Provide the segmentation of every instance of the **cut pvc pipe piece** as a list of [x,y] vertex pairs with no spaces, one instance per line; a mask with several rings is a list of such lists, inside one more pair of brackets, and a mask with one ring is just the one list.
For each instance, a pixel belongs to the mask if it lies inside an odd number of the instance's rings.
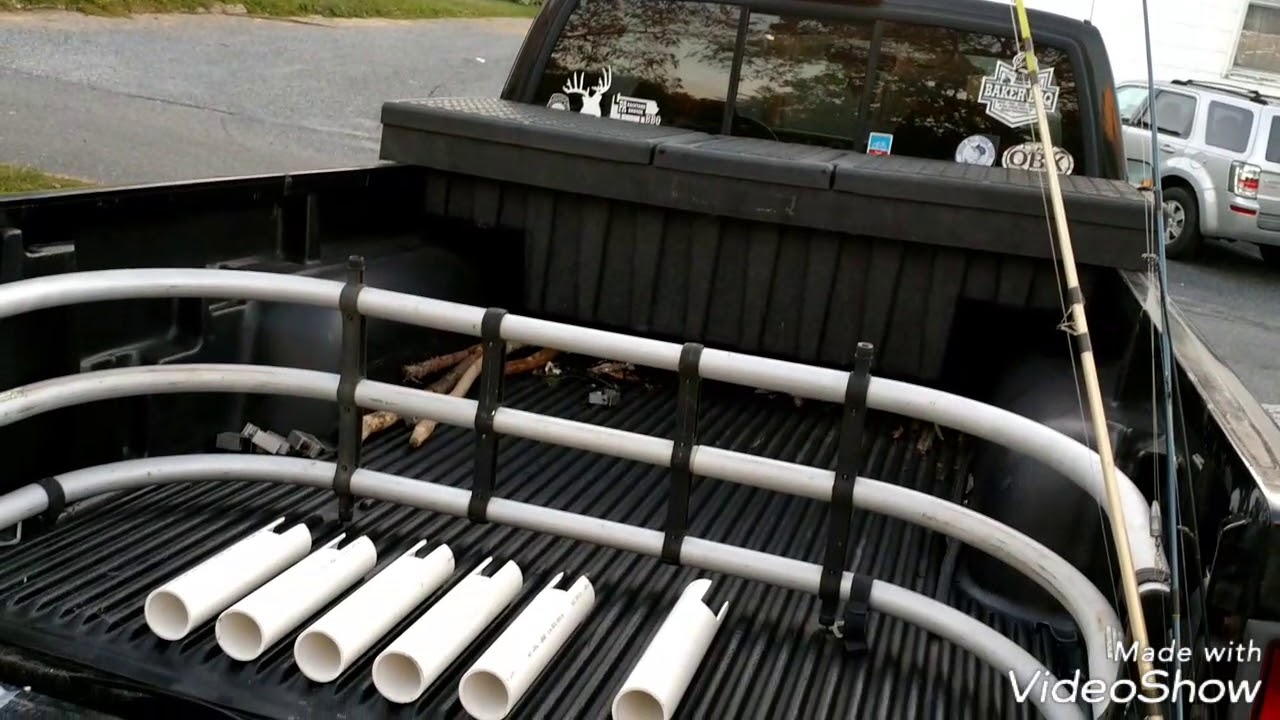
[[464,674],[459,686],[459,698],[465,710],[477,720],[499,720],[506,717],[592,609],[595,599],[594,589],[587,577],[582,575],[567,591],[555,588],[565,574],[559,573]]
[[688,585],[615,697],[612,706],[612,717],[616,720],[670,720],[683,697],[728,609],[728,601],[723,604],[717,615],[702,601],[711,586],[710,579],[698,579]]
[[424,558],[418,553],[427,544],[424,539],[403,554],[300,634],[294,644],[295,661],[304,675],[315,682],[328,682],[335,679],[409,613],[442,585],[455,570],[454,557],[448,545],[441,545]]
[[372,669],[373,682],[377,690],[389,701],[402,704],[414,702],[490,623],[516,598],[523,583],[522,571],[514,561],[508,561],[490,577],[479,574],[492,560],[491,556],[481,563],[388,646],[376,659]]
[[336,547],[346,535],[340,534],[324,546],[309,555],[222,613],[215,626],[218,645],[234,660],[251,661],[370,571],[376,563],[376,548],[368,537],[362,536],[340,549]]
[[299,523],[281,532],[277,531],[286,518],[281,517],[229,546],[160,586],[149,594],[144,605],[144,615],[149,628],[160,638],[173,641],[179,640],[305,556],[311,550],[312,534],[305,524]]

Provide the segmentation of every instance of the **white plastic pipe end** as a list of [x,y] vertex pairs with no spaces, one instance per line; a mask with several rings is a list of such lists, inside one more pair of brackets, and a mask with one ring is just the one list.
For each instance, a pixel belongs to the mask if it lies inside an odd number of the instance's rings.
[[223,613],[217,621],[217,634],[219,643],[226,654],[237,661],[250,661],[259,656],[264,649],[264,633],[262,628],[252,615],[240,610],[232,609]]
[[462,681],[459,691],[459,695],[467,712],[478,720],[499,720],[508,714],[512,705],[510,688],[494,671],[480,670],[468,674]]
[[183,598],[178,594],[170,590],[162,588],[154,591],[147,597],[144,607],[144,616],[149,627],[157,636],[165,640],[174,641],[181,639],[192,629],[192,613]]
[[419,698],[428,683],[425,671],[412,654],[402,651],[387,651],[377,658],[374,670],[374,679],[377,690],[389,701],[399,704],[405,704],[413,702]]

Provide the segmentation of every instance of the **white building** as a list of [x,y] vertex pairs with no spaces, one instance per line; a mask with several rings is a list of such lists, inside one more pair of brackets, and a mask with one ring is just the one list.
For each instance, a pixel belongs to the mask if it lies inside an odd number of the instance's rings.
[[[1148,0],[1151,16],[1153,61],[1156,80],[1188,79],[1215,80],[1229,79],[1254,85],[1266,84],[1273,93],[1280,88],[1280,0]],[[1025,0],[1028,7],[1091,21],[1103,33],[1117,81],[1147,78],[1141,0]]]

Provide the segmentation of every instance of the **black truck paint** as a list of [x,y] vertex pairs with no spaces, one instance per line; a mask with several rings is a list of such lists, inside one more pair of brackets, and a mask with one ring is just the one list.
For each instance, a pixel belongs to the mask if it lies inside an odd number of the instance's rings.
[[[1050,425],[1071,414],[1074,393],[1046,385],[1019,391],[1016,377],[1069,374],[1047,235],[1003,232],[944,237],[882,220],[879,235],[836,214],[751,215],[724,192],[734,172],[761,167],[752,142],[698,140],[689,156],[665,160],[662,182],[697,176],[667,202],[638,179],[621,191],[603,187],[579,154],[514,142],[495,170],[457,170],[485,148],[473,123],[447,140],[415,126],[391,103],[384,110],[384,158],[415,152],[423,163],[22,197],[0,201],[0,281],[114,267],[237,267],[340,278],[348,254],[365,255],[372,285],[667,338],[692,339],[774,356],[846,368],[855,341],[872,337],[883,350],[877,371],[1007,403]],[[23,550],[0,550],[0,678],[124,714],[220,706],[263,715],[387,712],[358,687],[319,690],[302,682],[278,650],[271,661],[244,667],[207,655],[208,640],[166,650],[146,635],[127,583],[103,602],[58,569],[86,566],[116,533],[143,533],[129,501],[165,510],[155,527],[198,529],[208,514],[259,502],[258,513],[328,504],[313,494],[166,490],[77,508]],[[1269,641],[1279,616],[1272,595],[1276,511],[1280,506],[1280,432],[1175,310],[1171,315],[1178,368],[1179,456],[1186,492],[1189,580],[1196,595],[1187,611],[1199,642]],[[928,706],[987,717],[1026,717],[1030,708],[1013,705],[1003,678],[971,666],[957,650],[898,622],[881,623],[873,633],[874,663],[841,657],[812,631],[813,610],[797,597],[736,585],[751,596],[728,657],[757,658],[760,683],[725,668],[700,674],[702,696],[681,707],[690,717],[728,708],[738,715],[907,717]],[[80,371],[164,362],[250,362],[334,370],[336,314],[327,311],[236,302],[132,301],[46,311],[0,323],[0,388]],[[337,415],[331,404],[273,398],[194,395],[114,401],[61,411],[0,429],[9,487],[63,471],[124,458],[206,449],[215,434],[251,422],[283,432],[297,428],[330,437]],[[1106,543],[1095,510],[1064,482],[1044,482],[1042,471],[980,447],[975,457],[951,438],[916,456],[906,446],[923,443],[932,431],[879,418],[867,472],[931,492],[961,497],[970,472],[976,480],[970,504],[1062,552],[1107,589]],[[1109,218],[1098,200],[1081,200],[1075,223],[1095,214],[1098,230],[1118,233],[1112,244],[1079,233],[1090,318],[1110,397],[1120,461],[1143,488],[1155,485],[1160,444],[1151,429],[1151,340],[1140,254],[1120,251],[1141,225],[1121,202]],[[987,559],[900,524],[859,525],[863,569],[929,590],[1011,633],[1058,668],[1079,663],[1070,625],[1042,592]],[[1125,177],[1109,67],[1098,32],[1079,23],[1033,12],[1037,39],[1065,50],[1076,69],[1082,131],[1081,181]],[[873,3],[739,2],[751,11],[819,18],[931,24],[1010,35],[1006,9],[995,3],[896,2]],[[745,448],[765,436],[829,432],[831,417],[727,393],[713,405],[725,444]],[[701,516],[711,532],[735,533],[718,514],[744,513],[758,525],[743,542],[800,555],[813,551],[799,541],[780,549],[773,523],[803,523],[814,517],[810,508],[770,506],[751,493],[708,496]],[[501,98],[540,106],[539,86],[554,43],[577,3],[553,0],[533,22]],[[617,598],[635,597],[637,617],[660,612],[661,592],[688,577],[614,553],[583,555]],[[528,466],[532,497],[554,504],[577,492],[588,510],[611,513],[619,499],[553,480],[556,473],[591,471],[588,462],[517,444],[503,466]],[[369,325],[371,377],[393,380],[399,363],[456,346],[458,339],[374,322]],[[856,159],[804,161],[798,154],[781,160],[794,194],[815,207],[839,192],[840,178],[867,179]],[[884,202],[912,207],[911,196],[963,191],[935,164],[903,158],[882,163]],[[575,687],[575,675],[605,686],[597,669],[564,659],[565,679],[534,691],[529,704],[567,717],[601,710],[605,689]],[[414,459],[386,440],[366,454],[407,474],[466,468],[461,431]],[[420,521],[383,509],[369,527],[406,524],[449,534],[465,545],[489,546],[483,531]],[[660,398],[626,407],[613,421],[629,429],[666,432]],[[576,647],[622,664],[636,648],[611,641],[603,626]],[[526,385],[512,391],[532,408],[572,407],[567,394]],[[1007,187],[991,195],[1011,204],[983,211],[1010,224],[1025,195]],[[825,450],[780,442],[769,452],[821,465]],[[680,253],[740,235],[749,238],[741,252]],[[657,479],[618,464],[602,466],[608,477],[643,485]],[[558,557],[578,552],[568,544],[509,534]],[[460,709],[437,689],[417,707],[447,714]],[[657,229],[652,235],[619,235],[618,217]],[[564,165],[553,169],[514,161],[533,150]],[[1199,671],[1227,676],[1259,670],[1230,663]],[[836,322],[847,307],[860,307],[862,321]],[[269,681],[281,689],[247,694],[241,688]],[[1003,493],[981,487],[982,477],[1002,478]],[[1157,629],[1168,619],[1148,608]],[[225,525],[204,540],[232,534]]]

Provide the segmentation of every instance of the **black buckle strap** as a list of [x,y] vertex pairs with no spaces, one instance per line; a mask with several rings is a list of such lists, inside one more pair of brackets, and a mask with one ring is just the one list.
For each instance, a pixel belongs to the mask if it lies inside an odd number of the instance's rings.
[[56,478],[49,477],[39,480],[36,484],[43,489],[47,497],[47,508],[40,516],[41,521],[47,526],[52,526],[66,507],[66,498],[64,489]]
[[337,401],[339,405],[339,435],[337,463],[332,487],[339,500],[338,517],[345,524],[352,519],[353,501],[350,489],[352,476],[361,462],[362,429],[360,413],[355,401],[355,388],[366,375],[367,369],[366,322],[358,307],[358,298],[364,288],[365,264],[363,257],[353,255],[348,259],[346,284],[342,288],[339,299],[339,308],[342,318],[342,330],[340,368],[340,378],[337,391]]
[[681,548],[687,532],[689,499],[692,481],[691,460],[692,452],[697,443],[697,431],[701,382],[698,370],[703,346],[696,343],[688,343],[683,346],[678,366],[679,380],[677,403],[677,424],[670,464],[671,476],[664,541],[661,556],[662,562],[679,566]]
[[871,591],[874,581],[870,576],[855,574],[852,579],[849,598],[846,606],[843,620],[835,630],[835,634],[843,640],[846,652],[853,653],[865,653],[869,648],[868,639]]
[[823,627],[834,627],[840,599],[840,583],[847,565],[848,548],[852,515],[854,486],[862,464],[863,440],[866,412],[866,400],[874,348],[870,343],[860,342],[856,348],[854,367],[847,380],[835,476],[828,515],[827,544],[819,590],[821,603],[819,622]]
[[506,359],[506,342],[501,338],[500,327],[508,311],[498,308],[489,308],[482,317],[481,330],[483,353],[478,404],[474,423],[476,432],[476,448],[473,486],[468,509],[468,517],[472,522],[487,523],[487,508],[495,485],[499,436],[494,429],[494,419],[502,400]]

